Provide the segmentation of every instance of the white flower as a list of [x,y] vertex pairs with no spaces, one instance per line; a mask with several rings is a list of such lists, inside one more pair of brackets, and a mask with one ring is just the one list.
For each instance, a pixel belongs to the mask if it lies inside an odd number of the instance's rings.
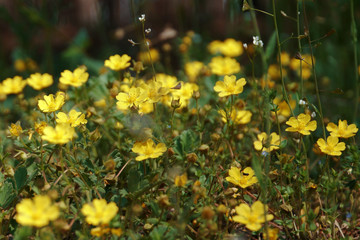
[[246,43],[245,44],[244,42],[243,46],[246,50],[248,46]]
[[347,170],[347,174],[350,175],[352,174],[352,168],[350,168]]
[[147,28],[149,29],[145,29],[145,33],[148,34],[151,32],[151,28]]
[[314,112],[312,112],[311,115],[312,118],[315,118],[316,117],[316,113]]
[[253,44],[256,46],[263,47],[263,43],[262,40],[260,40],[259,36],[253,36]]
[[141,17],[138,18],[140,22],[145,22],[145,14],[142,14]]
[[301,99],[300,101],[299,99],[299,105],[304,106],[306,105],[306,102],[305,101]]

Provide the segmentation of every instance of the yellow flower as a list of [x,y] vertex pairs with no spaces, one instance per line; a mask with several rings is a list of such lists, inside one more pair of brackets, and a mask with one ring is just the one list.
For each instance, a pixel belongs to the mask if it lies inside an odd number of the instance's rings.
[[236,41],[235,39],[229,38],[224,41],[221,47],[221,53],[227,57],[236,57],[240,56],[243,52],[243,45],[241,41]]
[[[163,87],[170,90],[170,91],[174,91],[170,88],[173,88],[177,86],[178,82],[176,76],[173,76],[161,73],[157,73],[159,74],[156,74],[156,81],[161,83]],[[141,83],[140,85],[142,85]]]
[[[281,101],[279,98],[275,98],[273,102],[274,104],[278,105],[278,109],[279,109],[277,112],[279,122],[283,122],[291,115],[291,111],[288,104],[287,104],[285,100]],[[296,106],[296,101],[291,99],[290,98],[290,103],[291,109],[294,109]],[[275,114],[273,111],[272,113],[273,117]]]
[[271,214],[267,214],[267,208],[266,204],[265,207],[261,201],[255,201],[251,207],[251,208],[246,204],[243,203],[236,207],[235,210],[237,214],[237,215],[233,217],[233,220],[240,223],[245,224],[248,229],[252,231],[257,231],[261,229],[262,225],[265,221],[269,221],[273,219],[275,217]]
[[[250,111],[246,110],[241,110],[234,108],[233,108],[231,112],[229,117],[233,122],[235,124],[246,124],[250,122],[251,120],[252,114]],[[219,112],[220,113],[222,117],[222,120],[225,124],[227,121],[226,114],[224,110],[220,109]]]
[[59,110],[65,103],[65,94],[62,92],[57,92],[55,99],[53,94],[47,95],[44,96],[44,100],[38,100],[38,106],[41,111],[46,113],[51,112],[53,112]]
[[189,102],[190,98],[191,99],[194,92],[199,90],[199,86],[197,84],[193,83],[185,83],[181,82],[181,88],[179,89],[173,89],[175,90],[171,92],[172,94],[172,98],[166,98],[164,99],[169,100],[165,103],[169,106],[171,106],[171,101],[174,100],[179,100],[180,107],[177,109],[181,109],[188,106]]
[[57,124],[55,128],[54,128],[50,126],[46,126],[43,131],[42,139],[55,144],[64,144],[70,141],[71,141],[74,136],[75,130],[68,124]]
[[[268,74],[271,80],[275,80],[280,79],[280,69],[279,65],[275,64],[271,64],[268,69]],[[284,69],[282,69],[282,72],[283,76],[286,76],[287,74],[286,70]]]
[[107,60],[105,60],[104,66],[116,71],[122,70],[127,68],[131,65],[130,64],[131,57],[126,54],[124,54],[121,56],[117,54],[116,55],[110,56],[111,57]]
[[317,143],[319,147],[322,152],[328,155],[335,156],[339,156],[343,153],[340,151],[344,151],[346,147],[344,142],[340,142],[339,144],[339,140],[338,137],[333,136],[329,136],[326,141],[322,138],[318,139]]
[[151,59],[150,59],[148,51],[140,52],[139,51],[138,57],[139,61],[143,62],[145,64],[151,64],[151,60],[153,63],[159,61],[160,57],[159,51],[157,49],[151,48],[150,51]]
[[76,87],[78,87],[82,85],[88,81],[89,75],[86,71],[86,67],[78,67],[72,72],[68,70],[63,71],[59,80],[61,84],[70,85]]
[[221,41],[217,40],[210,42],[209,46],[208,44],[208,49],[211,54],[214,54],[221,53],[222,43]]
[[43,121],[39,122],[41,123],[35,123],[35,130],[39,135],[43,135],[43,132],[45,128],[47,125],[47,123]]
[[236,57],[240,56],[243,52],[243,45],[241,41],[236,41],[235,39],[229,38],[222,42],[217,40],[213,41],[209,44],[208,49],[211,52],[209,53],[215,54],[220,53],[227,57]]
[[117,108],[121,110],[125,110],[132,107],[136,107],[137,108],[141,102],[142,103],[144,100],[144,95],[142,94],[143,90],[142,89],[138,87],[138,88],[133,87],[131,88],[130,88],[128,93],[126,93],[122,92],[117,95],[116,98],[118,100],[117,104]]
[[263,239],[273,240],[277,240],[278,239],[278,235],[279,229],[275,228],[268,228],[266,232],[266,229],[263,234]]
[[48,225],[50,221],[56,220],[59,216],[59,210],[58,206],[52,204],[50,197],[46,196],[38,195],[31,199],[23,199],[20,203],[16,205],[16,212],[17,210],[16,221],[20,224],[25,226],[29,226],[42,227]]
[[144,103],[140,103],[139,106],[138,113],[141,114],[148,114],[154,111],[154,104],[149,102],[142,102]]
[[[311,55],[303,54],[305,55],[302,55],[303,60],[292,58],[290,61],[290,68],[296,71],[297,74],[300,75],[300,61],[302,61],[302,78],[306,80],[307,79],[309,79],[312,74],[312,66]],[[315,64],[315,60],[314,58],[314,62]]]
[[90,233],[91,233],[92,236],[100,237],[104,235],[105,234],[109,233],[111,229],[107,227],[94,227],[96,228],[92,228]]
[[290,58],[289,54],[285,52],[281,52],[281,61],[283,66],[288,66],[290,63]]
[[175,185],[179,187],[184,187],[187,181],[187,175],[186,173],[175,177],[174,182]]
[[231,95],[235,95],[243,92],[243,87],[246,83],[245,77],[238,80],[236,80],[236,76],[234,75],[230,75],[232,76],[226,76],[224,77],[224,81],[217,81],[214,87],[215,92],[219,92],[219,97],[225,97]]
[[295,117],[291,117],[286,123],[287,125],[292,126],[287,128],[286,127],[285,131],[292,132],[297,132],[303,135],[310,135],[310,131],[315,131],[317,127],[317,124],[315,120],[311,121],[311,116],[307,114],[303,114],[302,112],[296,119]]
[[96,227],[91,229],[91,235],[98,237],[100,237],[110,232],[115,235],[117,236],[121,236],[122,234],[122,229],[120,228],[109,228],[105,226],[106,227],[99,226],[101,227]]
[[268,137],[266,133],[264,132],[261,133],[257,135],[257,137],[258,140],[253,142],[255,150],[260,151],[271,152],[271,151],[279,149],[280,141],[280,136],[274,132],[270,134],[270,138],[269,147],[265,147],[267,146],[267,141]]
[[341,121],[343,120],[339,120],[338,122],[338,126],[333,123],[329,123],[326,128],[330,133],[330,135],[335,137],[342,138],[349,138],[355,136],[355,135],[358,131],[358,129],[355,124],[351,124],[349,125],[347,124],[347,120]]
[[33,89],[38,90],[51,86],[53,82],[53,78],[50,74],[44,73],[45,74],[36,73],[35,74],[31,74],[29,78],[27,80],[28,85],[30,85]]
[[22,59],[17,59],[16,61],[15,59],[14,66],[15,70],[19,72],[24,72],[26,69],[26,62]]
[[230,176],[226,177],[226,180],[242,188],[246,188],[258,182],[258,181],[252,168],[248,167],[246,167],[242,172],[240,168],[235,167],[231,167],[231,168],[229,171],[229,175]]
[[23,129],[22,128],[19,122],[15,123],[17,124],[11,123],[11,127],[9,129],[11,136],[17,137],[21,135],[19,134],[21,134]]
[[114,218],[118,211],[118,208],[114,202],[107,203],[105,199],[95,199],[90,203],[84,204],[81,210],[81,213],[86,217],[85,221],[89,224],[97,226],[100,225],[109,224],[110,221]]
[[185,73],[188,77],[190,82],[195,82],[197,77],[200,75],[204,67],[204,64],[202,62],[198,61],[192,61],[194,62],[190,62],[186,63],[184,67]]
[[13,78],[8,78],[4,80],[1,84],[3,89],[2,90],[5,94],[9,95],[10,94],[17,94],[22,92],[24,87],[26,86],[26,81],[20,76],[16,76]]
[[85,118],[85,114],[80,113],[82,112],[78,112],[75,110],[71,110],[68,116],[66,113],[62,112],[57,113],[56,118],[57,116],[56,122],[59,123],[66,123],[70,124],[71,127],[76,127],[82,124],[86,124],[87,122],[87,120]]
[[7,94],[5,92],[4,87],[2,83],[0,83],[0,101],[2,101],[6,100],[7,96]]
[[141,161],[150,158],[157,158],[163,154],[167,149],[164,143],[160,143],[156,145],[155,144],[152,139],[147,139],[146,141],[140,142],[135,142],[132,149],[133,152],[138,154],[137,158],[136,156],[136,161]]
[[162,87],[162,83],[158,81],[152,80],[149,81],[145,83],[140,86],[143,89],[142,94],[142,99],[150,103],[156,103],[165,95],[169,92],[169,89]]
[[210,64],[209,62],[209,67],[210,67],[213,74],[220,75],[228,75],[238,73],[240,70],[240,64],[234,59],[233,58],[217,56],[212,58]]

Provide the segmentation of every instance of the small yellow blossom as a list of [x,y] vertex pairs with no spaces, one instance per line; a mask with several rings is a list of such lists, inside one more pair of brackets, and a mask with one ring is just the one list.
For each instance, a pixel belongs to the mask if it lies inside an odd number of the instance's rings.
[[174,182],[175,185],[179,187],[184,187],[187,181],[187,175],[186,173],[175,177]]
[[106,107],[107,104],[105,99],[103,99],[105,98],[101,99],[97,101],[94,102],[94,106],[101,108]]
[[[232,120],[234,124],[246,124],[250,122],[251,120],[252,114],[250,111],[246,110],[241,110],[234,108],[233,108],[230,114],[229,119],[231,119]],[[225,111],[221,109],[219,112],[220,113],[222,117],[222,121],[225,123],[227,122],[226,113]]]
[[15,59],[14,66],[15,70],[19,72],[23,72],[25,71],[27,67],[26,66],[26,62],[22,59],[17,59],[16,61]]
[[153,80],[151,80],[145,83],[140,86],[143,89],[142,94],[142,99],[150,103],[156,103],[160,101],[162,97],[166,95],[169,91],[169,89],[163,87],[161,82]]
[[58,123],[66,123],[70,124],[71,127],[76,127],[80,125],[88,123],[87,122],[87,120],[85,118],[85,114],[84,114],[73,109],[73,110],[70,111],[68,116],[66,113],[62,112],[57,113],[56,118],[57,116],[56,121]]
[[210,67],[213,74],[220,75],[227,75],[234,74],[240,72],[240,64],[234,59],[233,58],[217,56],[212,58],[210,64],[209,62],[209,67]]
[[214,87],[215,92],[219,92],[219,96],[222,97],[239,94],[243,92],[243,88],[246,83],[245,77],[238,80],[236,80],[236,76],[234,75],[230,75],[232,76],[226,76],[224,77],[224,81],[217,81]]
[[75,130],[68,124],[57,124],[55,128],[54,128],[50,126],[46,126],[43,131],[42,139],[54,144],[64,144],[70,141],[71,141],[74,136]]
[[231,167],[231,168],[229,171],[229,175],[227,178],[226,176],[226,180],[242,188],[246,188],[258,182],[258,181],[252,168],[248,167],[241,171],[241,169],[236,167]]
[[322,152],[328,155],[335,156],[340,156],[345,149],[346,147],[344,142],[340,142],[339,144],[339,140],[338,137],[333,136],[329,136],[326,141],[322,138],[318,139],[317,142],[317,143],[319,147]]
[[274,132],[270,134],[270,138],[269,147],[265,147],[267,146],[267,141],[268,137],[266,133],[264,132],[263,132],[257,135],[257,141],[254,141],[254,148],[258,151],[260,151],[271,152],[271,151],[279,149],[280,141],[280,136]]
[[243,43],[240,41],[236,41],[235,39],[229,38],[224,41],[221,47],[221,53],[227,57],[237,57],[243,54]]
[[178,108],[179,110],[183,108],[188,106],[189,102],[190,98],[191,99],[194,92],[199,90],[199,86],[197,84],[193,83],[185,83],[181,82],[181,88],[179,89],[175,89],[175,90],[171,92],[172,98],[167,98],[168,101],[165,103],[169,106],[171,106],[171,101],[174,100],[178,100],[179,102],[180,107]]
[[29,78],[27,80],[28,85],[30,85],[33,89],[38,90],[51,86],[53,83],[53,77],[49,74],[45,73],[43,74],[37,73],[33,73],[35,74],[31,74]]
[[263,239],[273,240],[277,240],[278,239],[278,235],[279,229],[277,228],[268,228],[267,231],[265,229],[263,235]]
[[122,234],[122,229],[120,228],[110,228],[105,226],[102,226],[98,227],[92,228],[90,233],[94,236],[99,237],[103,236],[103,235],[111,232],[113,234],[117,236],[121,236]]
[[139,51],[138,57],[139,61],[143,62],[145,64],[151,64],[151,60],[153,63],[159,61],[160,57],[160,54],[158,50],[153,48],[151,48],[150,51],[151,59],[150,59],[148,51],[140,52]]
[[0,85],[0,101],[2,101],[6,100],[7,96],[7,94],[6,94],[3,86],[1,82]]
[[57,92],[55,99],[53,94],[47,95],[44,96],[44,100],[38,100],[38,106],[41,111],[47,113],[56,111],[60,109],[65,103],[65,94],[62,92]]
[[[268,76],[269,76],[271,80],[275,80],[280,79],[280,69],[279,65],[275,64],[271,64],[268,69]],[[282,73],[284,77],[285,76],[287,75],[287,71],[284,69],[282,69]]]
[[15,123],[17,124],[11,123],[11,127],[9,129],[11,136],[17,137],[21,135],[19,134],[21,134],[23,129],[22,128],[19,122]]
[[2,85],[2,90],[5,94],[9,95],[10,94],[17,94],[21,93],[26,85],[26,81],[20,76],[14,76],[16,77],[6,79],[1,83]]
[[43,132],[45,128],[47,125],[47,123],[43,121],[39,122],[41,123],[35,123],[35,130],[39,135],[43,135]]
[[283,66],[288,66],[290,63],[290,56],[289,54],[285,52],[281,52],[281,62]]
[[351,124],[349,125],[347,124],[347,120],[341,121],[343,120],[339,120],[338,122],[338,126],[333,123],[332,122],[328,124],[326,128],[330,133],[330,135],[335,137],[342,138],[349,138],[355,136],[355,135],[358,131],[358,129],[355,124]]
[[114,218],[118,211],[118,208],[114,202],[107,203],[105,199],[95,199],[90,203],[84,204],[81,210],[81,213],[87,218],[85,219],[87,223],[95,226],[107,224]]
[[243,203],[238,206],[235,208],[236,214],[238,214],[233,217],[233,221],[245,224],[246,228],[247,228],[252,231],[257,231],[261,229],[262,225],[265,221],[269,221],[273,219],[275,217],[271,214],[267,214],[267,209],[269,208],[260,201],[255,201],[251,207],[247,206],[249,205]]
[[147,101],[148,102],[143,102],[139,104],[139,106],[138,113],[141,114],[148,114],[154,111],[154,104]]
[[311,121],[311,117],[309,114],[305,114],[301,113],[301,114],[296,117],[298,118],[292,117],[285,123],[291,127],[286,128],[285,131],[292,132],[297,132],[303,135],[310,135],[310,131],[315,131],[317,127],[317,124],[315,120]]
[[141,161],[150,158],[157,158],[161,156],[167,149],[165,144],[164,143],[160,143],[156,145],[155,144],[152,139],[147,139],[146,141],[140,142],[135,142],[132,149],[133,152],[138,154],[137,158],[136,156],[136,161]]
[[129,67],[131,63],[130,64],[131,57],[126,54],[123,54],[121,57],[119,54],[115,54],[117,55],[110,56],[110,58],[106,60],[105,59],[104,66],[109,68],[112,70],[117,71],[125,69]]
[[25,226],[29,226],[42,227],[48,225],[50,221],[56,220],[59,216],[59,209],[57,205],[52,204],[49,196],[36,195],[33,199],[23,199],[20,203],[16,205],[16,212],[17,210],[16,221],[20,224]]
[[144,100],[144,95],[142,94],[143,90],[141,88],[137,87],[138,88],[133,87],[129,89],[129,90],[127,93],[121,92],[116,96],[117,101],[118,100],[117,104],[117,108],[121,110],[125,110],[132,107],[136,107],[137,108],[141,102],[142,103]]
[[[289,107],[289,106],[285,100],[281,101],[280,99],[276,97],[273,102],[274,104],[278,105],[278,109],[277,113],[279,122],[281,123],[285,121],[291,114],[291,110],[292,108],[293,110],[296,106],[296,101],[291,99],[289,100],[291,109],[290,108]],[[273,111],[272,113],[273,117],[275,114]]]
[[200,75],[204,67],[204,66],[203,62],[197,61],[192,61],[194,62],[190,62],[186,63],[184,67],[185,73],[188,77],[190,82],[195,82],[197,77]]
[[[310,77],[312,73],[312,65],[311,55],[305,54],[301,56],[303,59],[303,60],[292,58],[290,61],[290,65],[289,65],[292,70],[296,71],[297,74],[300,75],[300,61],[302,61],[301,67],[302,69],[302,78],[306,80],[306,79],[310,78]],[[314,59],[314,64],[315,62],[315,57]]]
[[61,84],[70,85],[76,87],[78,87],[82,85],[88,81],[89,75],[86,71],[86,67],[78,67],[72,72],[68,70],[63,71],[59,80]]
[[208,49],[211,54],[214,54],[221,53],[222,43],[221,41],[217,40],[210,42],[209,46],[208,44]]

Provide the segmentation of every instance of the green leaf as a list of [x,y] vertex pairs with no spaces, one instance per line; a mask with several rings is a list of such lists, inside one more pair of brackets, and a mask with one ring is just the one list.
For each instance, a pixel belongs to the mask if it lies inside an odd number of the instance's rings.
[[25,167],[21,167],[17,169],[14,176],[17,190],[19,192],[25,185],[27,181],[28,177],[27,173],[27,169]]
[[10,181],[7,181],[1,186],[0,191],[0,207],[3,208],[7,208],[13,201],[16,197],[16,194],[12,184]]
[[22,226],[24,227],[19,227],[16,231],[15,233],[14,240],[25,240],[29,239],[30,235],[31,237],[32,232],[32,228],[27,226]]
[[269,40],[265,51],[265,55],[267,59],[271,59],[270,58],[274,52],[276,44],[276,37],[277,39],[276,31],[274,31]]
[[287,140],[283,140],[283,142],[282,140],[279,147],[282,149],[285,148],[287,144]]
[[174,148],[175,152],[183,158],[185,158],[186,154],[192,152],[196,151],[195,150],[198,146],[199,142],[198,135],[191,130],[184,130],[179,136],[175,138],[174,143]]

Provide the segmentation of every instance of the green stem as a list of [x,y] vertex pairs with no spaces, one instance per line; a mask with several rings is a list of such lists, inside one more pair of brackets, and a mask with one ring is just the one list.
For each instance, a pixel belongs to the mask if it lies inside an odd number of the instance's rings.
[[277,43],[278,53],[279,62],[280,68],[280,75],[282,86],[282,90],[283,96],[285,100],[288,105],[290,110],[291,110],[292,116],[294,116],[294,114],[290,104],[289,98],[287,94],[283,76],[282,64],[281,57],[281,49],[279,33],[277,23],[276,15],[275,0],[272,0],[273,12],[273,17],[276,34]]
[[358,110],[359,102],[359,81],[358,64],[357,41],[357,30],[356,23],[354,15],[354,0],[352,0],[350,1],[351,13],[351,29],[353,44],[354,56],[354,60],[355,80],[355,105],[354,118],[354,122],[357,120],[357,118],[356,120]]
[[[296,9],[297,15],[297,31],[298,47],[300,55],[301,55],[302,51],[301,41],[300,36],[300,18],[299,20],[300,14],[300,8],[299,10],[300,1],[298,1],[297,4],[297,11]],[[304,80],[302,76],[302,61],[300,61],[300,95],[301,99],[303,98],[304,94]]]
[[313,72],[317,98],[320,115],[324,139],[326,139],[325,125],[324,124],[323,114],[320,96],[319,91],[318,83],[316,74],[315,67],[314,57],[313,50],[311,42],[310,31],[308,21],[306,14],[306,10],[304,0],[302,0],[304,17],[304,25],[307,32],[307,37],[310,50],[311,58],[311,63]]

